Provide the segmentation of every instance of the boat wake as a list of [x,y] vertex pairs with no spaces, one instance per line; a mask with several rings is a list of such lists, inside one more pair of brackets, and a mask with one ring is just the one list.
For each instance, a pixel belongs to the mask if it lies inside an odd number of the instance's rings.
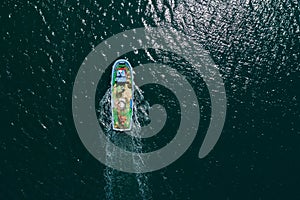
[[[141,131],[142,126],[150,123],[149,114],[149,103],[144,98],[142,90],[135,85],[133,112],[133,121],[131,130],[126,132],[116,131],[112,129],[111,114],[111,103],[110,105],[111,92],[109,88],[99,103],[99,116],[98,118],[101,126],[106,136],[111,142],[106,142],[106,163],[114,162],[113,156],[118,156],[112,147],[112,145],[116,145],[125,150],[128,151],[140,153],[142,152]],[[151,199],[151,191],[148,184],[149,174],[134,173],[127,173],[116,170],[109,167],[106,167],[104,171],[104,175],[106,183],[105,189],[106,199],[112,200],[113,199],[127,199],[135,197],[139,199]],[[143,161],[139,154],[133,154],[131,162],[136,169],[136,171],[141,171],[138,169],[142,168]]]

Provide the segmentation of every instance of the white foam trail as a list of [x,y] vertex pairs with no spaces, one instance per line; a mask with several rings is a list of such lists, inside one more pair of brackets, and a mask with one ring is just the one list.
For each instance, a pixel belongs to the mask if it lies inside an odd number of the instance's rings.
[[[106,183],[105,190],[106,195],[106,199],[112,200],[116,198],[120,198],[117,190],[122,189],[126,190],[129,183],[130,177],[133,177],[137,185],[138,189],[135,193],[142,199],[151,199],[151,190],[148,183],[149,174],[131,174],[117,171],[114,169],[107,167],[105,168],[104,173]],[[139,122],[139,117],[143,118],[148,115],[146,110],[149,104],[144,105],[139,108],[139,114],[137,111],[139,106],[144,99],[142,90],[135,85],[134,109],[132,129],[125,134],[131,135],[130,146],[134,152],[142,152],[142,142],[140,134],[141,130],[141,126]],[[112,130],[111,118],[110,101],[111,94],[109,88],[99,103],[99,121],[103,128],[105,133],[109,139],[118,143],[122,145],[122,141],[118,137],[120,133]],[[114,152],[111,143],[106,143],[106,162],[113,162],[113,157],[116,152]],[[132,161],[134,166],[137,170],[135,171],[140,171],[144,162],[140,156],[132,156]],[[127,192],[121,192],[122,195]],[[123,144],[124,145],[128,145],[128,144]]]

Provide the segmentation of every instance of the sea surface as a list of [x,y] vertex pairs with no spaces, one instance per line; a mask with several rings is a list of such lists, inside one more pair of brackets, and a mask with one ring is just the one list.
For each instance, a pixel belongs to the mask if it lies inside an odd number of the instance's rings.
[[[161,0],[135,1],[115,0],[111,1],[87,0],[61,1],[39,0],[34,1],[4,0],[0,5],[0,125],[0,200],[38,199],[86,199],[130,200],[147,199],[188,199],[192,200],[207,199],[262,199],[300,199],[300,104],[300,3],[296,0]],[[93,157],[83,144],[75,127],[72,111],[72,93],[77,73],[89,54],[102,42],[119,33],[136,28],[152,29],[150,27],[171,27],[201,45],[209,54],[222,78],[226,92],[226,117],[220,138],[210,153],[202,159],[198,158],[199,149],[210,125],[212,106],[209,90],[203,78],[196,69],[202,66],[194,66],[178,54],[160,49],[140,49],[115,57],[128,59],[134,68],[147,63],[170,66],[169,72],[176,80],[175,70],[189,82],[197,98],[200,119],[196,137],[185,153],[179,158],[166,167],[146,173],[128,173],[108,167]],[[110,130],[110,77],[111,63],[97,84],[95,111],[101,129],[113,144],[132,152],[150,152],[166,146],[175,136],[181,121],[180,115],[189,102],[180,102],[169,88],[165,87],[170,81],[163,80],[166,85],[152,84],[135,86],[135,111],[133,128],[130,135]],[[166,116],[160,116],[166,122],[156,134],[146,138],[141,138],[142,130],[161,118],[154,118],[151,109],[158,105],[164,108]],[[132,157],[132,161],[138,172],[141,162]],[[155,69],[150,72],[155,77],[165,77]],[[108,162],[116,152],[110,152],[105,155]]]

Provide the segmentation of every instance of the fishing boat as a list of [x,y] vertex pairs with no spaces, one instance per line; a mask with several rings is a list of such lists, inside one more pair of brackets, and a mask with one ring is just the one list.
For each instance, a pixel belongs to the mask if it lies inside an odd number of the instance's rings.
[[118,59],[114,64],[112,68],[111,83],[111,104],[112,122],[112,126],[114,130],[123,131],[127,131],[131,130],[132,125],[133,107],[134,86],[133,79],[132,67],[128,60],[122,59]]

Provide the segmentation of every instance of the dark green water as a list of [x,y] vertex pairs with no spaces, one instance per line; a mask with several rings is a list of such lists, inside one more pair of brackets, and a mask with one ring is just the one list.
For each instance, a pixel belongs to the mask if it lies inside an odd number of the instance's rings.
[[[71,1],[5,1],[1,3],[0,12],[1,39],[0,48],[0,96],[1,126],[0,149],[0,199],[176,199],[300,199],[300,126],[299,92],[300,82],[300,6],[298,0],[282,1],[278,0],[262,1],[162,1]],[[199,104],[203,106],[201,124],[196,138],[186,153],[174,163],[163,169],[142,175],[130,174],[109,169],[92,157],[80,141],[74,125],[72,114],[72,89],[77,72],[84,59],[96,45],[115,34],[132,28],[158,26],[172,26],[202,44],[209,52],[221,72],[225,85],[228,105],[225,125],[220,139],[211,153],[203,159],[198,159],[198,151],[209,123],[210,104],[203,81],[197,80],[204,92],[198,92]],[[144,62],[152,60],[142,51],[137,55],[133,53],[126,55],[134,65],[140,60]],[[149,141],[153,148],[158,148],[174,136],[166,130],[159,141]],[[98,88],[99,99],[109,86],[109,79],[104,77],[100,85],[108,85]],[[143,88],[145,98],[154,102],[163,100],[150,98],[154,91],[149,87]],[[171,56],[150,50],[155,61],[162,62],[161,56]],[[176,63],[180,67],[185,62],[171,55],[174,60],[167,64]],[[165,88],[160,89],[168,96],[164,100],[173,98]],[[191,73],[187,78],[192,80],[196,77]]]

